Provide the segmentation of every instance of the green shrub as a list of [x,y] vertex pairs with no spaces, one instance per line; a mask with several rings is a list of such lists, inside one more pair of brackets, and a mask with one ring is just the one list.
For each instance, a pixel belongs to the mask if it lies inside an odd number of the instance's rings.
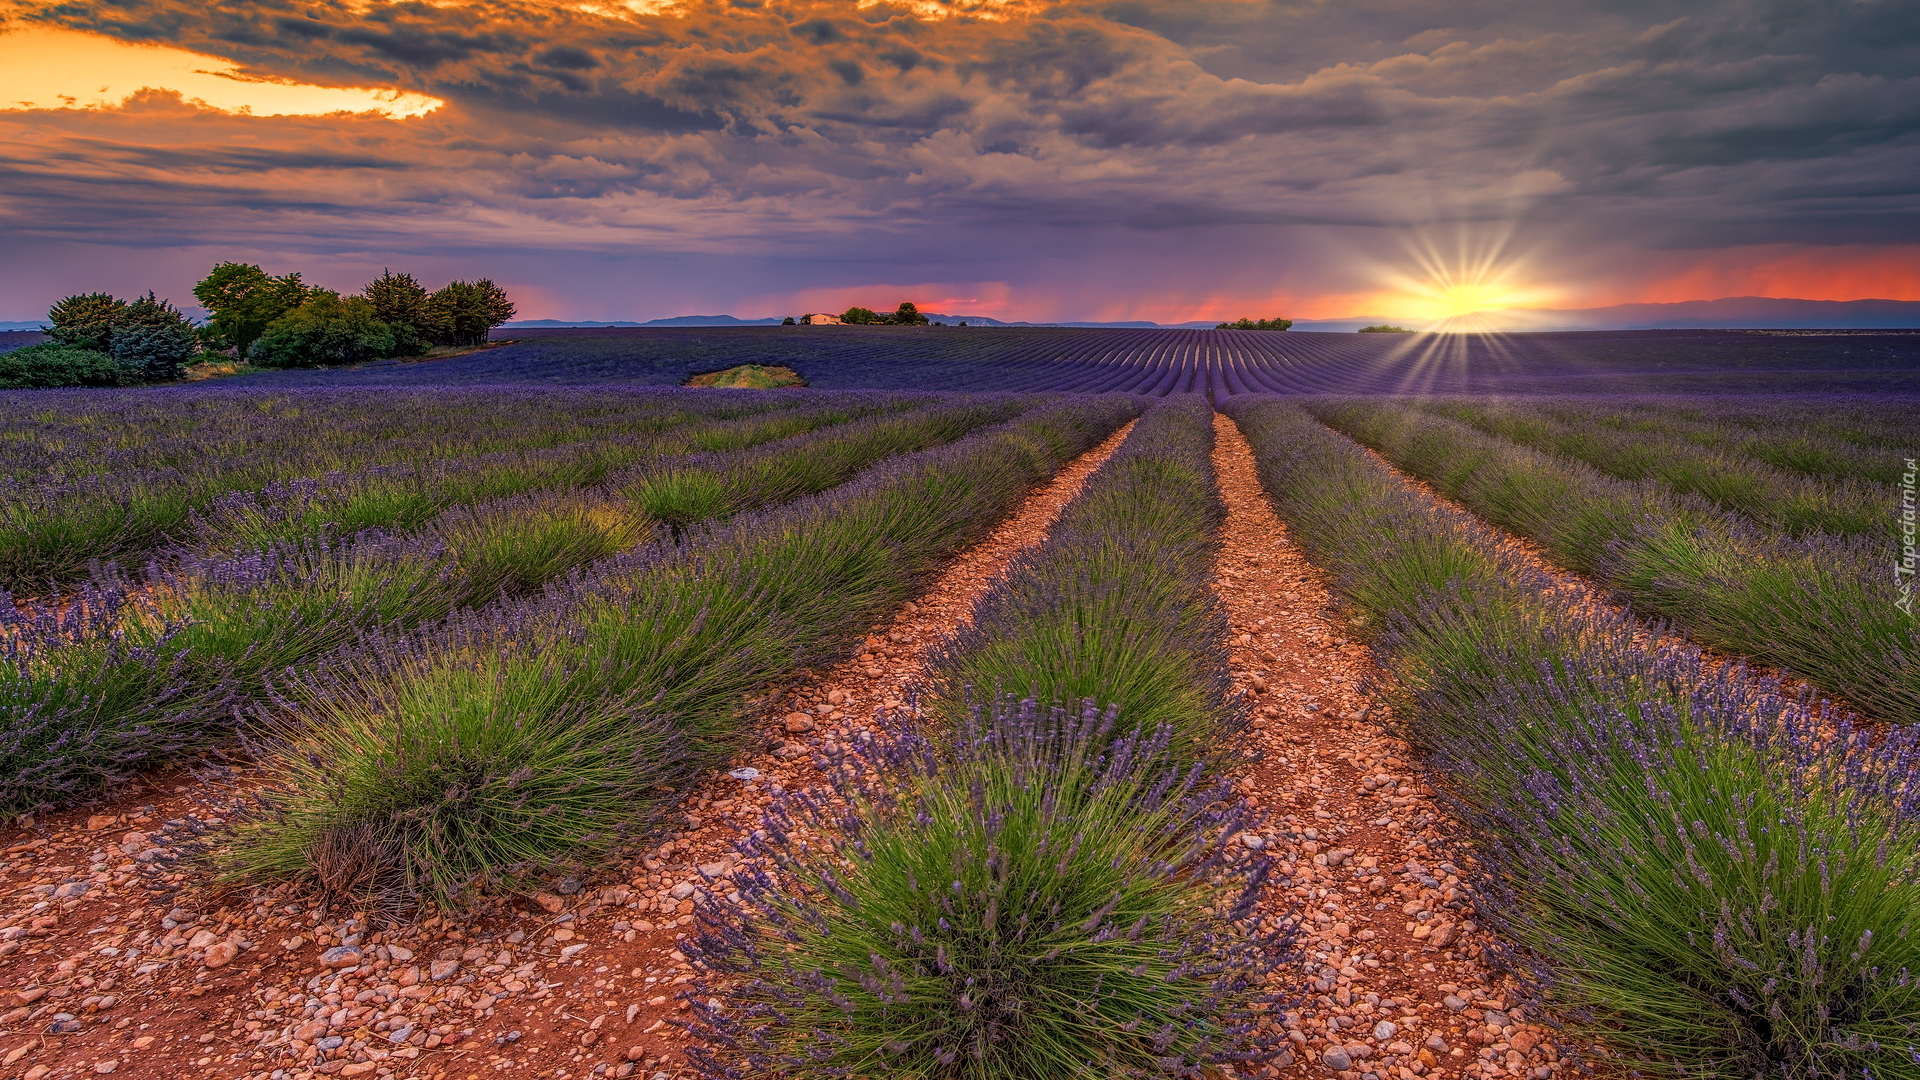
[[53,343],[45,343],[0,353],[0,389],[78,386],[124,386],[136,381],[134,374],[105,352]]
[[314,290],[306,301],[268,325],[249,351],[249,359],[257,366],[283,368],[355,363],[393,355],[398,344],[393,328],[376,316],[374,305],[361,297],[344,298],[328,290]]
[[251,347],[266,327],[304,302],[310,293],[298,272],[277,278],[267,275],[258,265],[227,262],[216,265],[205,279],[194,285],[194,295],[210,313],[209,331],[215,343],[234,346],[237,360],[252,359]]

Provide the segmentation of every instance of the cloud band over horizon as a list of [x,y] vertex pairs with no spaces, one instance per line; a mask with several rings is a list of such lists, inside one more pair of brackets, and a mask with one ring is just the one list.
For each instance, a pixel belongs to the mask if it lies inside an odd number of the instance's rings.
[[1411,312],[1452,287],[1431,279],[1493,266],[1507,295],[1561,308],[1751,295],[1920,300],[1920,5],[1884,0],[1792,4],[1757,0],[1689,4],[1203,0],[887,4],[818,0],[603,4],[249,0],[10,0],[0,39],[79,32],[227,61],[221,84],[348,93],[338,113],[246,116],[179,86],[156,85],[91,108],[0,103],[0,318],[32,318],[64,292],[157,290],[180,297],[211,262],[235,257],[350,289],[389,264],[431,277],[489,274],[514,289],[526,317],[629,318],[721,310],[743,315],[900,298],[1006,318],[1189,319]]

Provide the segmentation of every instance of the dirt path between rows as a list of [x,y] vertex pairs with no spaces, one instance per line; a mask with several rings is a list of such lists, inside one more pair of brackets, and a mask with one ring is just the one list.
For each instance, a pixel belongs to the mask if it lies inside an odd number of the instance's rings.
[[139,779],[108,805],[49,816],[32,827],[0,833],[0,1080],[51,1080],[108,1075],[144,1080],[190,1077],[307,1080],[323,1076],[478,1080],[495,1072],[543,1080],[604,1076],[673,1080],[685,1076],[678,990],[692,975],[675,944],[692,920],[694,890],[724,887],[734,842],[753,829],[775,789],[818,783],[813,751],[852,734],[878,708],[897,705],[919,673],[922,650],[954,630],[1017,552],[1039,541],[1091,472],[1120,445],[1130,425],[1059,471],[986,539],[961,555],[917,599],[868,635],[862,655],[786,690],[766,706],[766,749],[721,775],[683,801],[675,830],[627,865],[532,898],[502,898],[458,921],[434,919],[401,928],[370,925],[283,889],[213,895],[181,871],[153,873],[174,843],[222,826],[236,810],[234,788],[177,774]]
[[1230,648],[1236,684],[1253,696],[1260,760],[1241,784],[1273,826],[1272,842],[1286,878],[1269,898],[1278,915],[1299,904],[1305,908],[1300,978],[1307,1002],[1285,1020],[1295,1050],[1283,1076],[1369,1080],[1529,1077],[1544,1080],[1566,1070],[1545,1029],[1513,1001],[1514,986],[1483,960],[1489,939],[1474,919],[1471,866],[1454,865],[1461,827],[1442,812],[1406,744],[1384,732],[1382,709],[1362,692],[1374,670],[1368,648],[1349,638],[1321,574],[1291,541],[1259,484],[1252,451],[1231,420],[1217,416],[1215,463],[1228,511],[1216,584],[1236,636]]

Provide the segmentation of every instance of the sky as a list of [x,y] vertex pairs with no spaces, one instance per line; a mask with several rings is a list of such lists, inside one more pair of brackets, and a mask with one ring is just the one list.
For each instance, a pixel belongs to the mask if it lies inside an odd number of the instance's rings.
[[1397,317],[1416,321],[1481,310],[1584,307],[1739,296],[1920,300],[1920,4],[1910,0],[1450,0],[627,0],[623,2],[311,0],[0,0],[0,319],[33,319],[68,292],[158,293],[189,305],[191,284],[217,261],[238,260],[349,292],[390,266],[434,284],[487,275],[510,289],[524,318],[639,319],[695,313],[756,317],[913,301],[926,310],[1031,320]]

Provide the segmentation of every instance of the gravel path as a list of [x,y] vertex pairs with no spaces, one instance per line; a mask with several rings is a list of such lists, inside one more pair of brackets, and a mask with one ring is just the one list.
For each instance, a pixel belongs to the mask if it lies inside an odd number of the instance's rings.
[[1547,1031],[1513,1000],[1515,987],[1483,961],[1489,938],[1474,919],[1471,866],[1456,840],[1461,828],[1439,808],[1406,744],[1382,730],[1383,710],[1361,691],[1374,671],[1367,647],[1351,639],[1320,574],[1292,542],[1259,485],[1252,451],[1229,419],[1216,416],[1216,467],[1228,511],[1216,586],[1236,635],[1231,645],[1236,684],[1254,696],[1256,733],[1264,756],[1241,783],[1272,824],[1284,878],[1272,897],[1278,915],[1297,903],[1307,906],[1300,979],[1307,1002],[1285,1019],[1296,1053],[1281,1075],[1362,1080],[1480,1077],[1551,1077],[1564,1070]]
[[921,596],[868,636],[863,654],[766,702],[767,748],[734,771],[694,792],[681,806],[676,829],[624,866],[532,898],[497,898],[458,922],[433,918],[405,927],[370,926],[285,889],[218,893],[168,863],[172,847],[231,818],[246,782],[216,785],[184,774],[145,777],[106,805],[48,816],[28,828],[0,827],[0,1080],[58,1080],[105,1075],[151,1080],[197,1077],[304,1080],[319,1076],[478,1078],[497,1073],[544,1080],[605,1076],[671,1080],[684,1075],[677,989],[692,976],[675,943],[692,920],[694,890],[725,887],[734,842],[752,829],[777,786],[814,783],[813,750],[852,733],[877,707],[896,706],[919,672],[922,651],[954,629],[1016,552],[1038,541],[1091,472],[1119,445],[1131,425],[1062,469],[986,540],[964,553]]

